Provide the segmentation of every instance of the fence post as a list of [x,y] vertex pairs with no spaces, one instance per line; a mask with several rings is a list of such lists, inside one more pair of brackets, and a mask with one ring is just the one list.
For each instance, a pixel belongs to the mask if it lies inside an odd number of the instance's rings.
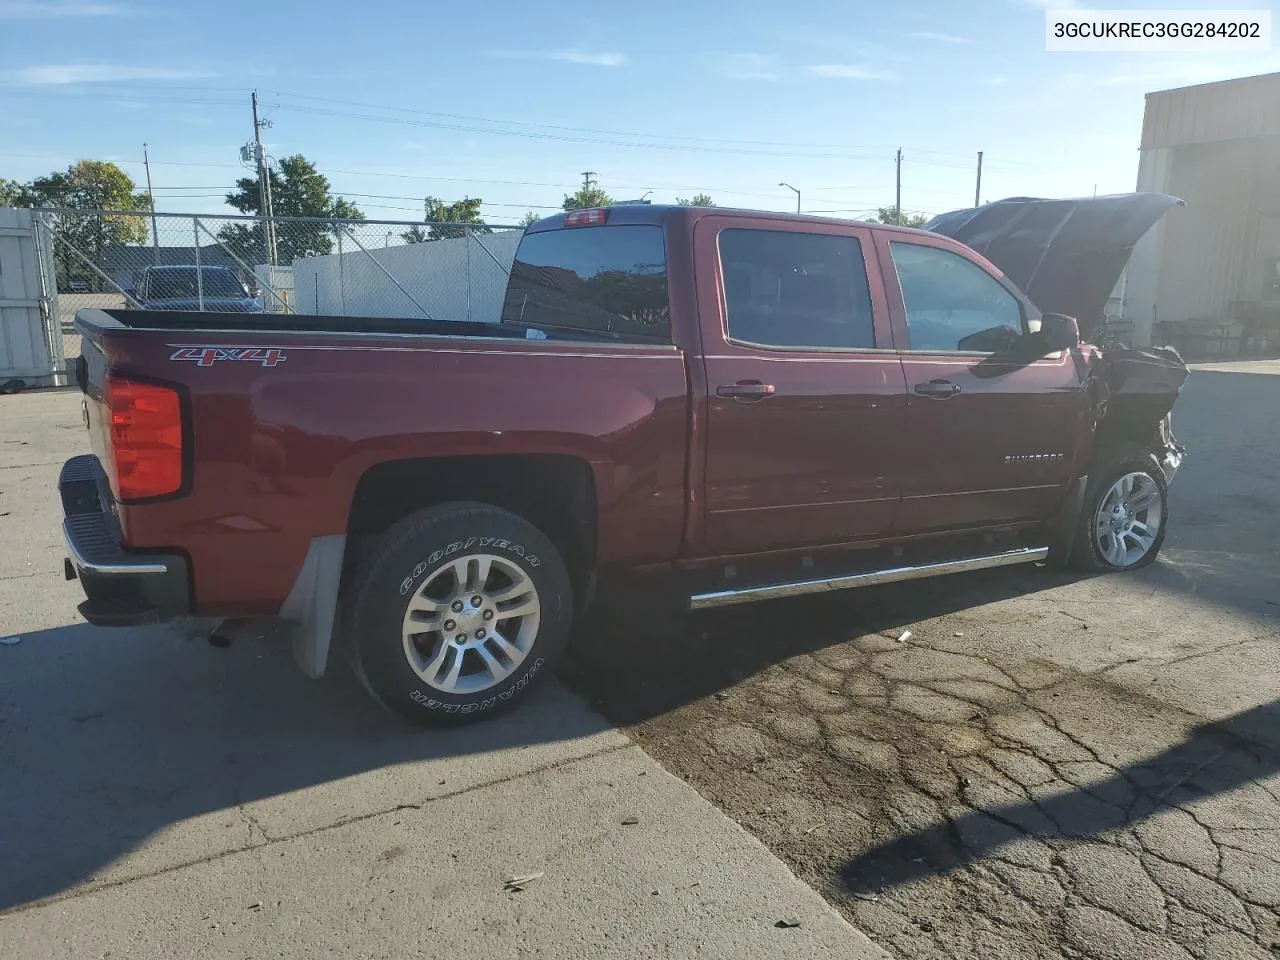
[[464,226],[464,242],[466,254],[466,274],[468,298],[466,320],[472,321],[472,312],[473,290],[471,272],[471,231],[469,226]]
[[192,216],[194,247],[198,302],[198,310],[204,312],[203,280],[201,262],[200,231],[198,217]]
[[343,234],[346,226],[340,221],[334,225],[337,236],[338,260],[341,315],[346,317],[345,280],[345,261],[343,251]]

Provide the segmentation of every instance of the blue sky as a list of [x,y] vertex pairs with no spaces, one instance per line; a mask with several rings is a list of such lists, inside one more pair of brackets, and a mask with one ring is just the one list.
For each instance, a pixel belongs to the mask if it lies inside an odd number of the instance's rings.
[[[251,0],[0,0],[0,176],[25,180],[82,157],[115,160],[142,184],[142,142],[148,142],[160,211],[231,212],[220,197],[242,175],[238,148],[253,135],[248,92],[256,87],[272,125],[265,135],[273,156],[303,153],[372,218],[414,219],[425,195],[484,198],[486,216],[498,223],[556,206],[589,169],[615,198],[666,201],[702,190],[722,205],[794,210],[795,194],[775,185],[784,180],[801,188],[804,210],[851,215],[894,201],[894,150],[903,148],[903,207],[932,213],[972,204],[976,151],[984,151],[983,200],[1015,195],[1067,196],[1131,190],[1135,183],[1144,92],[1280,69],[1275,55],[1046,53],[1043,12],[1054,0],[918,0],[894,6],[877,0],[826,0],[556,4],[480,0],[450,8],[420,0]],[[1221,9],[1274,6],[1253,0],[1123,1],[1114,7]]]

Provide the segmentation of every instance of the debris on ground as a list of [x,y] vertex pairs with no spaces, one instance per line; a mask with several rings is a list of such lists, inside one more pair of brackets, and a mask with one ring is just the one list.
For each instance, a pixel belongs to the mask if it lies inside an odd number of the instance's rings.
[[23,641],[23,637],[19,635],[14,635],[10,636],[0,637],[0,645],[11,646],[15,646]]
[[729,697],[729,693],[721,691],[714,694],[715,700],[727,700]]
[[796,928],[802,926],[798,920],[787,918],[780,919],[773,925],[777,928],[783,929]]
[[905,643],[911,639],[913,635],[910,630],[904,630],[897,639],[897,643]]
[[509,892],[521,892],[530,884],[546,874],[540,871],[535,873],[521,876],[514,876],[507,879],[504,883],[504,891]]
[[638,817],[631,816],[626,818],[621,821],[621,825],[626,826],[636,825],[640,822]]
[[251,904],[246,908],[252,910],[260,910],[264,904],[260,901]]

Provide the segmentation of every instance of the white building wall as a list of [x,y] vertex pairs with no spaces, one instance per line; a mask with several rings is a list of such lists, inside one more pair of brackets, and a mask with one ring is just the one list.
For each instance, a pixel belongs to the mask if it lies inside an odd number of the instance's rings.
[[[1175,210],[1168,213],[1135,245],[1125,272],[1123,319],[1133,324],[1133,344],[1140,346],[1151,346],[1152,329],[1157,313],[1156,301],[1164,243],[1165,220],[1179,212]],[[1168,148],[1141,151],[1136,190],[1140,192],[1169,193],[1169,178],[1174,152]]]
[[306,314],[413,318],[427,314],[438,320],[496,321],[500,315],[510,268],[523,231],[511,230],[483,235],[363,250],[347,248],[342,253],[293,261],[293,295],[297,312]]

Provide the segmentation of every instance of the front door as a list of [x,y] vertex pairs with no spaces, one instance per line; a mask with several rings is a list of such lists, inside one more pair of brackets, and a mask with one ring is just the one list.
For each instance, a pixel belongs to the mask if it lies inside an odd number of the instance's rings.
[[883,231],[876,239],[907,384],[906,432],[911,438],[896,529],[909,534],[1046,519],[1067,492],[1088,409],[1080,351],[1064,351],[1038,360],[1015,360],[1010,345],[1027,334],[1034,309],[993,267],[950,242]]
[[709,556],[753,553],[792,547],[843,543],[876,536],[892,525],[899,495],[896,452],[906,400],[901,362],[892,349],[889,320],[869,229],[840,225],[797,224],[784,221],[705,218],[695,230],[699,308],[707,381],[704,553]]

